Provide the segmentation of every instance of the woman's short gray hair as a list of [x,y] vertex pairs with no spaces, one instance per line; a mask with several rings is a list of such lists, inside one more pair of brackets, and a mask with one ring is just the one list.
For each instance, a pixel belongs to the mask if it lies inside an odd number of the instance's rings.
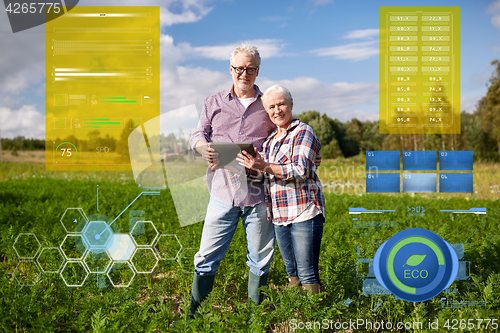
[[273,93],[278,93],[282,95],[285,99],[285,100],[290,106],[293,101],[292,96],[289,90],[286,88],[280,85],[277,84],[267,88],[261,97],[265,108],[266,106],[266,100],[269,95]]
[[260,67],[261,62],[261,58],[256,46],[252,45],[248,43],[243,43],[240,45],[235,47],[231,54],[230,59],[230,63],[233,64],[233,61],[236,55],[241,52],[244,52],[254,57],[256,61],[257,67]]

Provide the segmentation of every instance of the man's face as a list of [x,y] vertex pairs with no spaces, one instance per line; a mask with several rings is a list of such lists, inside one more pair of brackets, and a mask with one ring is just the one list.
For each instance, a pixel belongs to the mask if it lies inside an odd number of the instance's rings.
[[256,78],[258,75],[258,68],[253,75],[249,75],[246,70],[240,74],[236,73],[232,66],[240,68],[257,68],[256,59],[252,56],[245,52],[240,52],[234,57],[233,62],[230,67],[230,72],[232,76],[234,84],[239,90],[246,91],[252,89]]

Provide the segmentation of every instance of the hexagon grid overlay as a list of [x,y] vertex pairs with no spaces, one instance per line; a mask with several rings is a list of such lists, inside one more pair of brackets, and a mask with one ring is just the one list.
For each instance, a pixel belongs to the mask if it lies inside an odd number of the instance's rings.
[[[12,245],[20,260],[12,274],[20,286],[32,286],[39,282],[42,273],[59,274],[67,287],[82,287],[90,274],[105,274],[114,287],[129,287],[136,274],[143,274],[152,273],[160,260],[176,260],[179,264],[184,273],[194,273],[192,259],[198,248],[184,248],[175,234],[159,234],[153,222],[149,221],[137,221],[133,226],[129,234],[123,234],[115,233],[106,221],[89,221],[82,208],[67,208],[61,219],[61,223],[67,233],[64,239],[59,247],[43,247],[34,233],[20,233]],[[126,243],[124,236],[130,240]]]
[[154,222],[148,221],[137,221],[131,229],[130,234],[136,246],[146,246],[151,247],[155,242],[159,234],[156,228],[153,223]]
[[154,246],[154,249],[158,256],[162,260],[177,260],[183,248],[176,234],[163,234],[158,237],[156,242]]
[[63,255],[66,260],[81,260],[87,251],[86,247],[84,245],[81,234],[67,234],[64,239],[60,246],[61,252],[62,250]]
[[134,278],[136,274],[134,269],[133,269],[131,264],[127,261],[115,261],[112,265],[107,274],[108,277],[114,287],[129,287]]
[[108,251],[100,253],[96,253],[89,251],[84,256],[83,262],[89,272],[95,274],[106,274],[111,266],[112,262],[111,256]]
[[81,287],[85,282],[89,274],[84,264],[80,261],[66,261],[60,273],[61,277],[66,285],[66,286],[71,287]]
[[183,248],[178,258],[178,262],[180,266],[184,273],[191,274],[195,273],[194,272],[194,265],[193,260],[194,256],[198,250],[198,248]]
[[60,220],[61,223],[67,233],[77,233],[81,232],[88,222],[88,219],[84,212],[82,208],[67,208]]
[[17,237],[13,244],[13,247],[20,260],[34,260],[37,254],[41,247],[41,245],[39,241],[34,233],[20,233]]
[[57,274],[60,270],[64,263],[65,262],[64,257],[61,251],[58,247],[44,247],[41,251],[36,260],[41,269],[43,273],[52,273]]
[[12,274],[20,286],[33,286],[40,280],[41,273],[39,268],[34,261],[20,261],[14,270]]
[[138,273],[152,273],[158,263],[159,259],[157,256],[155,251],[151,248],[147,248],[143,247],[141,248],[137,247],[132,257],[131,262],[132,266],[136,271]]

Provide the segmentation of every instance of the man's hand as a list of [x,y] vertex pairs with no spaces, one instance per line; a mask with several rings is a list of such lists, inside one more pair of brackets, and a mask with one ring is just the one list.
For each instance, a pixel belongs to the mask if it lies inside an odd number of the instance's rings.
[[322,157],[320,153],[318,151],[318,155],[316,156],[315,163],[316,169],[320,167],[318,166],[320,166]]
[[218,167],[219,163],[218,154],[214,149],[210,147],[210,143],[205,142],[200,140],[196,143],[195,148],[197,152],[201,154],[203,159],[208,162],[209,166],[212,170],[214,170]]

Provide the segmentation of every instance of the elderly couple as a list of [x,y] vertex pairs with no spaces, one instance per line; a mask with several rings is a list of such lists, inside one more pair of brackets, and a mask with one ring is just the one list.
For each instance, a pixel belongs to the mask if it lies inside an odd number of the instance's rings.
[[[215,274],[230,244],[241,217],[247,240],[247,263],[249,267],[248,296],[259,306],[263,296],[258,289],[266,284],[275,246],[275,236],[286,267],[290,285],[300,285],[315,294],[323,289],[319,276],[318,265],[325,213],[322,186],[315,171],[320,162],[320,143],[310,126],[292,118],[292,96],[286,88],[276,85],[268,88],[263,95],[254,83],[259,72],[260,56],[255,46],[243,44],[234,49],[230,58],[230,72],[234,83],[231,89],[208,96],[205,100],[198,127],[191,137],[191,147],[208,162],[207,183],[211,194],[203,229],[200,247],[194,258],[195,269],[191,294],[190,318],[194,315],[200,304],[212,290]],[[209,145],[213,142],[252,142],[258,152],[255,157],[243,150],[237,159],[243,172],[237,173],[218,166],[217,152]],[[244,189],[241,183],[246,181]]]

